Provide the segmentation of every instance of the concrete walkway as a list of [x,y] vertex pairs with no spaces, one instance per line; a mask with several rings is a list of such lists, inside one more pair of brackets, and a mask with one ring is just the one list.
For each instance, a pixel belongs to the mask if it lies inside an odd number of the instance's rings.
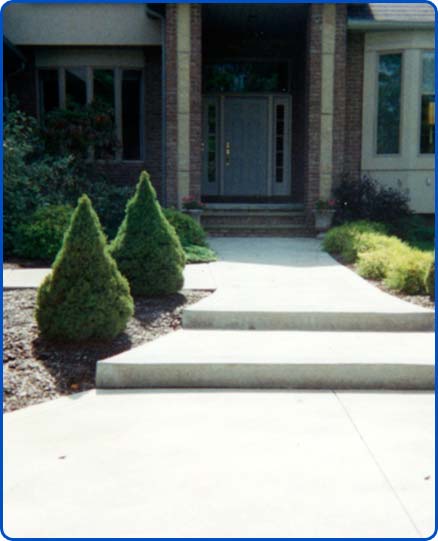
[[434,531],[434,397],[432,393],[247,392],[179,391],[102,391],[80,394],[4,415],[4,532],[11,537],[364,537],[427,537]]
[[[155,387],[366,389],[434,389],[434,312],[385,293],[370,284],[323,252],[319,241],[311,239],[269,238],[212,238],[212,245],[219,255],[220,261],[197,270],[216,287],[215,293],[196,304],[186,308],[183,313],[183,330],[98,363],[97,384],[100,388]],[[192,275],[191,284],[197,281]]]

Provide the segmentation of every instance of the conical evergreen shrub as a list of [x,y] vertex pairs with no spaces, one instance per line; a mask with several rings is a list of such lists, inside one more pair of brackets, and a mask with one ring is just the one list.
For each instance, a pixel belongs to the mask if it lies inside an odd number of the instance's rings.
[[52,340],[81,341],[92,339],[111,339],[123,331],[134,310],[128,282],[120,273],[115,262],[108,252],[106,239],[97,216],[88,197],[84,194],[79,200],[64,238],[63,244],[54,262],[51,273],[44,281],[38,291],[36,317],[41,335]]
[[140,176],[135,195],[127,204],[125,218],[119,229],[117,236],[110,245],[110,251],[117,262],[119,269],[127,278],[130,284],[133,295],[156,296],[174,293],[180,290],[183,285],[183,270],[185,263],[185,254],[174,228],[167,221],[157,200],[155,191],[151,184],[148,173],[143,171]]

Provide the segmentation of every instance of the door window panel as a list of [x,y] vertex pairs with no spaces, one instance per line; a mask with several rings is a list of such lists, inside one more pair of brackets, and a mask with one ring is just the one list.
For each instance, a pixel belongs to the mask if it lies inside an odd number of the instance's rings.
[[435,67],[435,55],[433,51],[423,51],[422,56],[422,76],[421,99],[421,125],[420,152],[423,154],[433,154],[435,151]]
[[84,106],[87,102],[87,72],[86,68],[69,68],[65,70],[66,98],[66,103],[67,107],[71,107],[75,105]]
[[59,107],[60,106],[59,99],[59,92],[58,69],[48,69],[46,70],[39,70],[39,80],[40,102],[41,114],[43,115]]

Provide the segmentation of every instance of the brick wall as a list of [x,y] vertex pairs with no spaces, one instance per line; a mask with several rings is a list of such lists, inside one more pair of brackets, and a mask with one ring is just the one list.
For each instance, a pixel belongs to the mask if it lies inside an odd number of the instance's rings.
[[335,41],[334,106],[333,137],[333,188],[338,184],[344,172],[345,152],[345,132],[346,110],[346,65],[347,43],[347,31],[346,27],[347,19],[347,8],[345,4],[338,4],[336,8],[336,32]]
[[361,163],[362,127],[363,80],[364,50],[364,33],[353,33],[349,32],[347,38],[346,88],[346,111],[345,115],[346,126],[344,174],[350,179],[358,181],[360,177]]
[[167,201],[167,206],[176,205],[178,201],[177,178],[177,77],[176,54],[176,4],[166,4],[166,179]]
[[191,4],[191,48],[190,71],[191,86],[190,87],[190,193],[200,199],[201,193],[202,159],[201,149],[202,137],[202,48],[201,44],[202,34],[202,6],[199,4]]
[[313,219],[311,211],[319,197],[320,167],[320,123],[321,101],[321,66],[322,4],[309,4],[307,27],[307,45],[306,58],[305,97],[306,113],[304,139],[305,143],[304,177],[303,181],[304,189],[304,201],[308,223],[311,224]]

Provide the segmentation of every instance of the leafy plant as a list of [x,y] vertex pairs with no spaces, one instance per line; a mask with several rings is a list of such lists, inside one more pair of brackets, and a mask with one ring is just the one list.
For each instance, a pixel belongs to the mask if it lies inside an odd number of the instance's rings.
[[334,192],[337,203],[335,222],[339,224],[355,221],[363,220],[393,224],[406,217],[411,214],[409,207],[409,199],[408,195],[392,188],[383,186],[373,179],[365,175],[360,181],[355,181],[343,180]]
[[206,235],[201,225],[188,215],[175,209],[163,209],[163,213],[170,224],[174,227],[183,246],[188,245],[192,245],[207,246],[206,241]]
[[389,287],[397,291],[412,295],[425,294],[426,290],[425,284],[427,273],[432,262],[433,256],[429,253],[414,249],[409,249],[402,252],[396,253],[391,253],[391,260],[385,280],[385,284]]
[[99,220],[88,197],[84,195],[79,200],[78,205],[74,212],[61,249],[54,263],[51,274],[45,279],[38,291],[36,317],[39,329],[43,337],[52,340],[83,341],[91,339],[110,340],[125,329],[128,319],[133,315],[133,302],[127,281],[120,273],[115,262],[109,254]]
[[18,226],[15,243],[14,253],[20,257],[31,259],[42,259],[52,262],[61,247],[65,231],[66,231],[69,224],[73,210],[71,206],[67,205],[48,205],[50,206],[40,208],[33,214],[28,222],[23,223]]
[[206,263],[216,261],[217,259],[216,253],[208,247],[190,244],[183,247],[186,257],[187,263]]
[[431,300],[435,300],[435,261],[433,260],[430,265],[426,275],[425,284],[425,288],[428,295],[430,296]]
[[121,271],[128,279],[134,295],[156,296],[174,293],[180,290],[183,285],[183,270],[185,263],[185,257],[184,252],[175,230],[166,219],[157,200],[155,191],[151,184],[148,173],[141,173],[134,197],[127,204],[125,218],[120,227],[116,237],[110,245],[110,251],[116,260]]

